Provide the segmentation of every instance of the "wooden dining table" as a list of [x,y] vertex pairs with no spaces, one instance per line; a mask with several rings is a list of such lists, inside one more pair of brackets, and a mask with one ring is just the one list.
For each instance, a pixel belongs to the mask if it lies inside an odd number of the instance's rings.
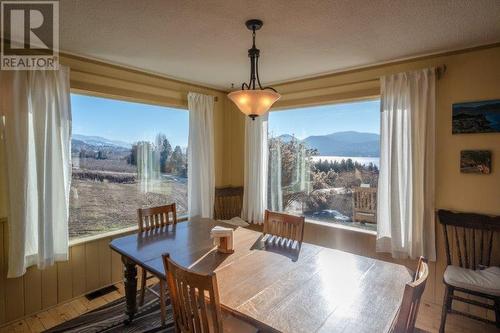
[[[411,280],[412,272],[403,266],[311,244],[304,242],[298,246],[286,246],[278,239],[264,237],[262,233],[212,220],[200,218],[172,225],[162,229],[139,233],[115,239],[110,244],[111,248],[121,254],[124,267],[124,279],[126,298],[126,314],[130,323],[137,311],[137,265],[161,278],[166,278],[161,255],[167,253],[180,265],[200,273],[216,272],[222,309],[260,326],[262,331],[294,332],[388,332],[401,304],[405,284]],[[210,230],[217,225],[234,228],[234,254],[219,253],[210,237]]]

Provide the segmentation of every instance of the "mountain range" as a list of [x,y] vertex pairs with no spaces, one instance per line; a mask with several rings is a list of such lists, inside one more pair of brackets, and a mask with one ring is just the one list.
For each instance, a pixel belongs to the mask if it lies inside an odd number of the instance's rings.
[[[380,138],[379,134],[351,131],[346,131],[342,132],[338,132],[326,135],[313,136],[309,136],[302,140],[301,141],[305,143],[312,149],[317,149],[320,156],[339,156],[362,157],[378,157],[380,154]],[[289,134],[284,134],[277,137],[284,142],[288,142],[292,140],[293,136]]]
[[78,134],[73,134],[71,141],[71,150],[73,154],[78,154],[82,151],[93,152],[101,151],[105,151],[109,156],[122,156],[129,154],[131,149],[132,145],[128,143],[120,141],[107,139],[102,137],[96,136],[89,136]]
[[130,149],[132,146],[131,144],[126,142],[115,140],[111,140],[103,137],[97,136],[90,136],[78,134],[73,134],[72,136],[72,140],[75,140],[80,141],[90,146],[103,147],[111,147],[113,146]]
[[[378,157],[380,154],[380,137],[378,134],[353,131],[344,131],[326,135],[310,136],[300,141],[306,143],[311,149],[317,149],[320,156],[339,156],[362,157]],[[131,144],[126,142],[116,140],[112,140],[102,137],[77,134],[73,134],[72,139],[72,151],[89,150],[98,150],[103,148],[119,152],[127,151],[131,149]],[[284,142],[290,142],[294,137],[289,134],[284,134],[277,137]]]

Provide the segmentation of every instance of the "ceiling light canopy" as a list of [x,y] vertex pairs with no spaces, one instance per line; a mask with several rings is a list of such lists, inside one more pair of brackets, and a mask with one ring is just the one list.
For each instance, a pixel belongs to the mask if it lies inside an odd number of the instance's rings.
[[240,90],[229,93],[228,96],[245,115],[247,115],[254,120],[257,117],[263,115],[268,112],[271,107],[281,96],[273,87],[262,87],[259,76],[258,69],[258,61],[260,53],[260,50],[256,48],[255,42],[256,30],[258,30],[262,27],[263,23],[261,20],[253,19],[247,21],[246,24],[247,28],[252,31],[253,45],[248,51],[248,55],[250,59],[250,79],[249,83],[243,83]]

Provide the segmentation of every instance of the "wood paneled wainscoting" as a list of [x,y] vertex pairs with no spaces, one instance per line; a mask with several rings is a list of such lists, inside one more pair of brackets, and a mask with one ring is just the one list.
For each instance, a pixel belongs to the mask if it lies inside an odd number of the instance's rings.
[[118,282],[122,280],[122,265],[120,256],[109,248],[109,242],[113,239],[134,232],[134,228],[125,229],[96,238],[91,237],[74,243],[70,246],[69,261],[59,263],[45,270],[39,270],[35,266],[29,268],[24,276],[7,280],[8,223],[0,223],[0,282],[0,325],[40,311],[68,301],[87,293]]

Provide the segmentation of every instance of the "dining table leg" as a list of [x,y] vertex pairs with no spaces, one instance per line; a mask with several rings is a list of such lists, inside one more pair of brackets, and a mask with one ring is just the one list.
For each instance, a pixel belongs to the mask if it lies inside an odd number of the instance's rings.
[[124,322],[127,325],[131,323],[137,311],[137,299],[136,301],[137,293],[137,269],[135,263],[128,258],[122,255],[122,261],[124,265],[124,281],[126,301],[126,309],[125,313],[127,317]]

